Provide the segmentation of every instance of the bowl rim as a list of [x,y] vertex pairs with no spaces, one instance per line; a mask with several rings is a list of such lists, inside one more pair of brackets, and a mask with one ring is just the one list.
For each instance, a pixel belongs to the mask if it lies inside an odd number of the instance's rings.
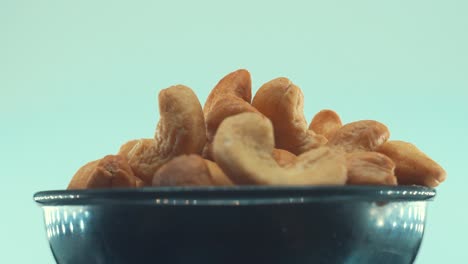
[[41,191],[34,194],[33,198],[35,202],[41,206],[78,205],[100,205],[123,204],[149,204],[163,206],[176,206],[221,205],[264,205],[287,204],[300,204],[318,202],[361,201],[381,202],[404,201],[431,201],[437,193],[434,188],[412,185],[414,186],[240,186],[218,187],[156,187],[101,189],[73,190],[59,190]]

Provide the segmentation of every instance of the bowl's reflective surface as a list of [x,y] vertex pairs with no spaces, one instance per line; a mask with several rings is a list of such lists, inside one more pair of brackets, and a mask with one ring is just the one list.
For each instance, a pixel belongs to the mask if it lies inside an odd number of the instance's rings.
[[47,237],[57,263],[259,263],[412,263],[417,254],[424,232],[427,202],[436,194],[433,189],[418,187],[367,187],[345,186],[341,187],[285,187],[281,188],[255,187],[217,188],[161,188],[116,190],[54,191],[36,193],[34,197],[44,210]]

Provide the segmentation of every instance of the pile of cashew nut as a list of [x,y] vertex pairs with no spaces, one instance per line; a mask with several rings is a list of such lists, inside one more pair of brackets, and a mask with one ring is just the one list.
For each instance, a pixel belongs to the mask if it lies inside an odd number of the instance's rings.
[[339,115],[330,109],[317,112],[309,126],[303,113],[304,97],[301,89],[287,78],[276,78],[262,85],[252,100],[251,78],[248,71],[241,69],[229,74],[219,81],[209,95],[203,108],[194,92],[184,85],[176,85],[160,91],[159,100],[160,117],[154,137],[132,140],[123,144],[118,152],[88,163],[78,170],[69,184],[68,189],[111,188],[157,186],[214,186],[259,185],[293,186],[308,185],[417,185],[435,187],[445,180],[446,174],[443,168],[412,144],[403,141],[389,140],[390,132],[384,124],[373,120],[363,120],[343,125]]

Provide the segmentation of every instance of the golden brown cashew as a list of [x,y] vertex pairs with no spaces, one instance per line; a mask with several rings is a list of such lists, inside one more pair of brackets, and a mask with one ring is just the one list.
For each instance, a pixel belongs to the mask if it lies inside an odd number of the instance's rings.
[[397,185],[397,180],[394,174],[395,165],[391,159],[384,155],[376,152],[355,152],[346,154],[348,173],[348,179],[347,184],[354,185]]
[[[206,123],[207,135],[208,142],[212,142],[215,134],[221,122],[227,117],[244,112],[259,112],[250,104],[251,100],[251,79],[250,74],[247,70],[241,69],[229,74],[222,78],[214,88],[209,95],[203,109]],[[206,153],[210,153],[208,150]]]
[[443,168],[424,153],[415,146],[413,144],[402,141],[388,141],[379,147],[377,151],[386,155],[392,159],[396,163],[395,173],[399,184],[406,185],[417,184],[431,187],[435,187],[437,186],[446,179],[446,173]]
[[108,155],[101,159],[90,162],[85,165],[78,170],[71,180],[67,189],[80,189],[103,188],[130,187],[138,187],[141,182],[133,173],[125,157],[118,155]]
[[155,174],[152,181],[152,186],[228,186],[233,184],[228,177],[218,168],[216,164],[205,160],[201,156],[195,155],[182,155],[175,158],[162,166]]
[[385,142],[386,142],[390,135],[388,128],[383,124],[373,120],[363,120],[346,124],[337,131],[333,137],[329,140],[328,145],[331,147],[339,148],[347,152],[364,151],[373,151]]
[[308,129],[308,125],[303,113],[304,101],[303,94],[299,87],[295,85],[287,78],[277,78],[266,83],[260,87],[253,100],[252,105],[259,111],[271,120],[273,124],[276,147],[287,150],[297,155],[305,152],[311,149],[316,148],[326,143],[326,138],[320,135],[316,135],[313,131]]
[[205,127],[203,114],[201,106],[196,96],[190,88],[182,85],[176,85],[163,90],[159,93],[159,104],[160,118],[155,135],[155,139],[144,139],[128,142],[122,146],[119,153],[126,154],[130,165],[135,174],[145,182],[145,184],[150,185],[154,174],[160,167],[174,157],[184,154],[201,154],[206,141]]
[[269,119],[256,113],[242,113],[225,119],[219,128],[213,143],[213,152],[215,161],[231,179],[234,183],[241,184],[282,185],[343,185],[346,181],[346,162],[343,154],[328,147],[322,147],[314,149],[299,156],[295,164],[284,168],[277,164],[272,155],[274,147],[273,125]]
[[342,123],[340,118],[338,114],[331,110],[322,110],[316,114],[313,119],[309,127],[309,130],[312,130],[316,133],[324,136],[328,139],[332,138],[335,133],[342,127]]
[[95,172],[97,166],[101,160],[99,159],[87,163],[80,168],[78,170],[74,175],[69,183],[67,189],[84,189],[88,188],[87,184],[89,179]]

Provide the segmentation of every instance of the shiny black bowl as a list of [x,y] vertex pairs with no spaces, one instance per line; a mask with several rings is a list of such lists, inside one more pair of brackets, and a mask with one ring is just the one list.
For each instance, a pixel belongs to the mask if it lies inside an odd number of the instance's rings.
[[253,263],[259,264],[268,263],[381,263],[412,263],[417,255],[424,232],[427,202],[435,196],[435,191],[429,188],[412,186],[403,187],[361,186],[320,187],[212,187],[195,188],[191,187],[64,191],[49,191],[36,193],[33,199],[43,207],[47,235],[56,263],[204,263],[234,263],[238,264]]

